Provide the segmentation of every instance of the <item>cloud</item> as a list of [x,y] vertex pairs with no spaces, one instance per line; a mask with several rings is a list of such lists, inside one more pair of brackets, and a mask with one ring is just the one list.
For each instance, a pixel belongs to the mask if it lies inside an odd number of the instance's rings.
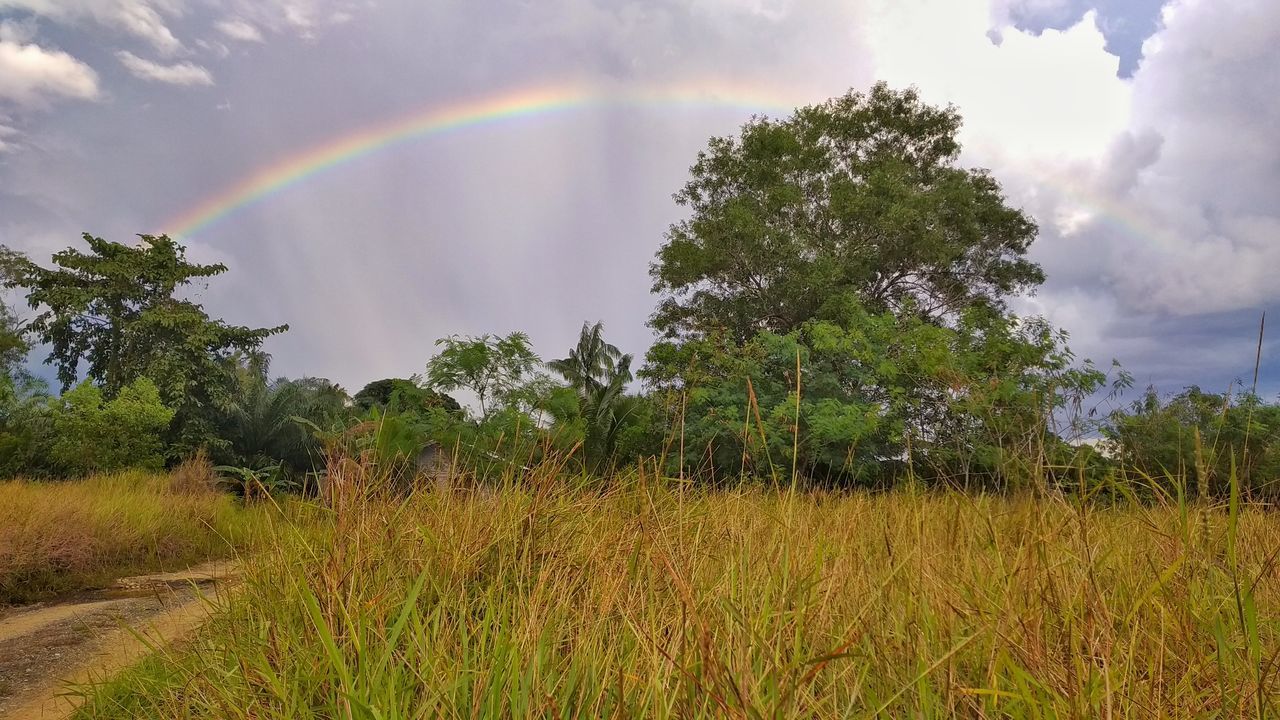
[[[1257,314],[1280,302],[1274,271],[1280,263],[1280,150],[1273,130],[1280,125],[1280,39],[1280,4],[1251,0],[1226,5],[1199,0],[1178,0],[1164,6],[1159,29],[1143,46],[1143,61],[1122,88],[1127,104],[1119,129],[1097,136],[1107,143],[1083,148],[1072,161],[1043,168],[1039,185],[1018,182],[1041,222],[1042,237],[1033,250],[1050,275],[1034,307],[1075,332],[1085,355],[1118,354],[1133,370],[1151,372],[1170,389],[1211,378],[1221,383],[1252,368],[1253,354],[1239,350],[1256,340]],[[1010,164],[1012,176],[1033,179],[1036,167],[1020,159]],[[1103,92],[1081,95],[1081,112],[1093,112]],[[1195,333],[1194,353],[1180,339]]]
[[162,53],[169,55],[179,52],[183,46],[169,28],[165,16],[178,16],[182,9],[182,0],[0,0],[0,10],[11,9],[26,11],[59,22],[75,22],[90,20],[145,40]]
[[1280,81],[1273,69],[1280,66],[1280,7],[1271,2],[1240,2],[1227,7],[1198,0],[1184,0],[1165,7],[1162,31],[1146,44],[1145,61],[1133,78],[1133,109],[1128,129],[1102,160],[1092,182],[1111,204],[1101,208],[1095,221],[1069,236],[1095,258],[1094,265],[1127,311],[1185,316],[1259,308],[1280,300],[1280,291],[1269,270],[1280,264],[1280,207],[1273,202],[1280,189],[1280,147],[1275,144],[1274,128],[1280,127]]
[[184,86],[213,85],[213,78],[210,72],[205,68],[190,62],[184,62],[168,65],[161,64],[146,60],[126,51],[119,51],[115,54],[120,61],[134,76],[144,80]]
[[369,0],[231,0],[230,5],[237,14],[237,22],[255,26],[254,30],[265,28],[278,33],[294,33],[310,39],[316,38],[326,28],[344,24],[351,21],[358,14],[370,8],[372,4]]
[[54,99],[69,99],[90,100],[97,98],[100,93],[97,74],[89,66],[64,52],[43,48],[35,44],[0,39],[0,105],[8,103],[27,108],[45,108]]
[[226,18],[215,23],[215,27],[224,34],[233,39],[248,42],[263,42],[263,36],[256,26],[244,20],[237,18]]
[[16,43],[29,43],[36,39],[37,29],[34,19],[29,18],[24,20],[5,19],[0,21],[0,41],[4,41]]
[[1117,58],[1104,51],[1105,41],[1091,13],[1069,29],[1033,35],[1008,26],[1000,28],[1002,40],[998,45],[985,35],[990,23],[980,3],[939,0],[905,3],[886,0],[876,6],[876,23],[865,31],[878,76],[897,86],[916,85],[930,101],[955,103],[965,118],[963,137],[972,158],[990,166],[1017,165],[1021,171],[1039,173],[1045,164],[1095,158],[1126,125],[1129,115],[1129,92],[1126,82],[1116,77]]

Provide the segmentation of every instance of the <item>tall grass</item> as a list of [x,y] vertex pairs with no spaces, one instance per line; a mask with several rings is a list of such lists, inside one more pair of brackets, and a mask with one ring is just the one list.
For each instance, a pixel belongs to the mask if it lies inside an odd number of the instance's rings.
[[1099,507],[1065,498],[977,496],[904,490],[884,494],[800,492],[755,486],[732,490],[698,490],[639,474],[604,487],[574,487],[552,467],[495,490],[421,492],[402,501],[343,492],[331,511],[313,507],[308,522],[279,522],[273,548],[248,561],[244,585],[229,608],[191,646],[164,654],[114,682],[82,711],[82,717],[371,718],[508,717],[1198,718],[1273,715],[1280,692],[1280,517],[1233,500],[1226,508],[1184,504]]
[[189,469],[172,475],[133,471],[64,482],[0,481],[0,603],[27,601],[58,592],[94,587],[121,575],[173,568],[231,554],[235,545],[247,538],[252,522],[234,499],[193,479]]

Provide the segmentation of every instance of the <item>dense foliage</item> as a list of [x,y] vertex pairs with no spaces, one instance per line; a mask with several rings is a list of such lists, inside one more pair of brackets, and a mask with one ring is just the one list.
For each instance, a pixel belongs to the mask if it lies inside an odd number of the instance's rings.
[[[1187,493],[1204,496],[1228,495],[1233,475],[1254,498],[1278,499],[1280,494],[1280,405],[1264,403],[1252,392],[1234,395],[1207,393],[1197,387],[1191,387],[1174,396],[1163,399],[1151,388],[1125,412],[1116,413],[1106,428],[1106,437],[1115,450],[1115,458],[1121,466],[1141,474],[1168,492],[1184,489]],[[1181,478],[1193,478],[1194,484],[1185,488],[1178,487]]]
[[672,227],[652,269],[654,288],[662,297],[652,325],[668,337],[725,333],[734,343],[746,343],[759,331],[787,334],[826,311],[857,301],[872,314],[887,311],[937,318],[980,304],[1000,308],[1006,295],[1043,282],[1042,270],[1023,256],[1036,233],[1036,226],[1024,213],[1006,205],[998,184],[986,171],[958,168],[960,115],[953,108],[939,109],[924,104],[913,90],[898,92],[878,83],[869,94],[851,93],[819,105],[799,109],[792,117],[779,121],[757,116],[743,127],[740,137],[713,138],[691,169],[691,178],[675,198],[692,216]]
[[256,351],[267,337],[287,330],[287,326],[257,329],[230,325],[208,316],[199,304],[178,296],[178,291],[193,281],[227,272],[224,264],[200,265],[187,262],[184,248],[167,236],[142,235],[140,245],[130,246],[86,235],[82,237],[90,252],[69,248],[53,255],[54,268],[46,268],[18,255],[7,256],[7,286],[25,288],[29,306],[38,312],[27,327],[36,341],[50,348],[46,363],[54,365],[64,391],[79,381],[81,370],[110,398],[141,377],[150,379],[174,414],[169,445],[179,454],[222,441],[216,431],[217,414],[229,404],[234,390],[234,354]]

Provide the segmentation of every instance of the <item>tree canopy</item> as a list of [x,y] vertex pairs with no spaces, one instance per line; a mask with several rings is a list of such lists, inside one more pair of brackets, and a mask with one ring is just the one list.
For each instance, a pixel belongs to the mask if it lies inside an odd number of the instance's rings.
[[[321,448],[375,458],[399,475],[413,474],[421,448],[435,443],[477,479],[522,472],[548,457],[589,477],[637,460],[685,479],[721,481],[751,477],[884,486],[908,479],[1002,488],[1029,482],[1090,482],[1103,494],[1126,477],[1161,493],[1188,492],[1186,476],[1197,479],[1196,494],[1222,495],[1239,486],[1255,497],[1280,497],[1280,406],[1250,394],[1212,394],[1193,388],[1167,399],[1152,391],[1128,408],[1108,415],[1082,409],[1109,377],[1069,351],[1066,334],[1042,319],[1012,313],[1009,298],[1033,291],[1045,276],[1026,255],[1038,229],[1025,213],[1009,204],[991,173],[959,165],[961,116],[955,108],[929,106],[913,91],[877,85],[775,118],[753,117],[735,135],[710,139],[675,198],[688,216],[670,227],[650,269],[658,305],[649,322],[659,335],[637,373],[644,388],[632,388],[634,356],[605,340],[603,323],[585,323],[566,356],[543,363],[524,332],[443,337],[421,376],[373,380],[353,396],[325,378],[272,378],[262,343],[287,327],[252,328],[210,317],[191,297],[191,285],[226,273],[225,265],[190,263],[182,245],[161,234],[128,246],[84,234],[84,246],[55,253],[48,268],[0,246],[0,286],[23,289],[34,316],[25,323],[0,302],[0,475],[60,476],[175,461],[204,446],[213,458],[277,488],[316,468]],[[51,397],[24,367],[31,345],[46,346],[63,392]],[[1101,429],[1107,438],[1098,451],[1074,442]],[[1133,382],[1120,370],[1111,397]],[[479,406],[469,413],[449,392]]]
[[1038,231],[1029,216],[1005,203],[999,184],[987,171],[958,167],[960,115],[954,108],[936,108],[923,103],[914,90],[894,91],[881,82],[866,94],[853,92],[820,104],[799,109],[787,119],[752,118],[737,137],[714,137],[691,168],[691,178],[674,198],[691,216],[671,227],[651,269],[654,291],[662,297],[650,324],[668,338],[723,332],[740,344],[761,331],[790,333],[846,297],[857,298],[869,311],[909,312],[933,319],[980,304],[1002,307],[1006,295],[1030,289],[1044,280],[1041,269],[1023,256]]
[[165,235],[140,235],[141,242],[133,247],[84,234],[88,252],[69,248],[53,255],[54,267],[46,268],[18,254],[6,253],[6,286],[26,288],[28,305],[38,312],[27,327],[35,340],[51,348],[46,363],[54,365],[64,390],[79,381],[81,368],[109,399],[140,377],[152,380],[165,404],[176,411],[173,430],[176,448],[189,450],[215,440],[215,415],[225,407],[234,388],[233,355],[256,351],[267,337],[287,330],[287,324],[266,329],[235,326],[209,317],[202,306],[177,294],[195,280],[217,276],[228,269],[222,264],[199,265],[186,260],[184,247]]
[[390,407],[401,410],[421,412],[434,408],[438,408],[453,414],[461,413],[461,405],[451,396],[420,385],[418,375],[411,378],[388,378],[369,382],[352,397],[355,406],[363,410],[374,408],[386,409]]
[[494,408],[494,402],[502,402],[519,389],[524,381],[540,363],[538,356],[534,353],[528,336],[519,331],[501,337],[488,334],[478,337],[452,335],[436,342],[441,351],[428,362],[426,369],[427,384],[432,388],[441,391],[464,389],[471,391],[477,397],[481,418],[486,420]]

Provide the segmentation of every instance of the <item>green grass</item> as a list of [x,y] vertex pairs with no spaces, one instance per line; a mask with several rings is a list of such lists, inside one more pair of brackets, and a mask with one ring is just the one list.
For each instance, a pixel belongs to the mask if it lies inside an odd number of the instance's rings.
[[276,522],[276,543],[247,562],[245,582],[230,605],[188,646],[168,651],[106,685],[79,717],[230,718],[643,717],[1055,718],[1252,717],[1276,714],[1280,669],[1280,517],[1249,506],[1091,507],[1058,497],[987,497],[902,491],[884,494],[780,492],[757,487],[731,491],[682,491],[670,484],[633,478],[605,490],[572,488],[550,473],[492,492],[421,493],[403,502],[344,500],[336,513],[316,508]]
[[186,476],[133,471],[63,482],[0,481],[0,603],[25,602],[59,593],[100,586],[124,575],[172,569],[207,560],[231,555],[237,545],[246,542],[256,522],[255,513],[246,513],[234,498],[203,486],[183,482]]

